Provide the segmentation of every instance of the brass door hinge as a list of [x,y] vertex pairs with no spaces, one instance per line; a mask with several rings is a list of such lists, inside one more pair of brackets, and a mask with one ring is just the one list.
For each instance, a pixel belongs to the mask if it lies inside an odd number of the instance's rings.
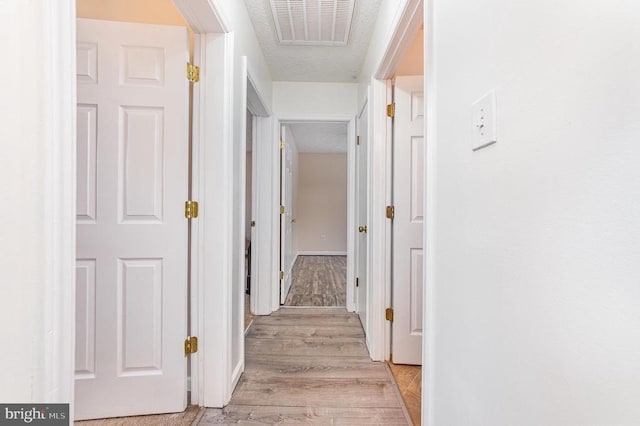
[[390,206],[386,206],[386,218],[393,220],[395,216],[395,207],[392,205],[388,205]]
[[198,338],[194,336],[188,336],[186,340],[184,342],[184,348],[185,356],[187,356],[191,354],[196,353],[198,349]]
[[187,70],[186,74],[188,81],[194,83],[199,82],[199,67],[191,64],[187,62]]
[[356,138],[356,143],[359,147],[360,143],[360,138],[359,134]]
[[280,205],[280,214],[285,214],[285,207],[284,205]]
[[186,201],[185,204],[185,217],[188,219],[197,218],[198,216],[198,202],[196,201]]
[[253,219],[250,223],[251,228],[252,227],[255,227],[256,225],[256,223]]
[[356,277],[355,284],[356,287],[359,287],[359,277]]
[[395,117],[395,103],[392,103],[387,105],[387,116],[390,117]]
[[285,149],[286,144],[285,143],[285,142],[281,140],[280,142],[280,146],[279,144],[281,150]]
[[279,276],[280,280],[284,280],[284,271],[280,271],[279,274]]
[[386,308],[385,313],[385,319],[388,321],[393,322],[394,318],[394,313],[393,308]]

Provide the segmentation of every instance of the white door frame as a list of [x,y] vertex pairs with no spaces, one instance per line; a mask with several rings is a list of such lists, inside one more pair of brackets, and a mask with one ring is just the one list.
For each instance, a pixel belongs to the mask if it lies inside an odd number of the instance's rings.
[[[192,334],[200,337],[201,349],[192,362],[192,403],[208,407],[222,407],[227,404],[244,368],[244,356],[232,366],[233,335],[232,328],[234,321],[244,324],[244,301],[233,311],[233,291],[239,292],[239,284],[244,296],[244,232],[234,236],[233,219],[240,220],[244,227],[244,189],[241,195],[241,218],[233,218],[234,182],[234,167],[238,167],[239,187],[246,188],[246,156],[241,156],[240,164],[234,164],[235,138],[233,127],[235,111],[241,111],[239,134],[246,135],[246,109],[255,115],[256,126],[254,135],[256,155],[270,139],[270,112],[250,72],[246,57],[241,58],[239,71],[234,69],[234,34],[227,32],[206,32],[196,36],[195,62],[201,67],[198,95],[194,95],[193,197],[200,202],[201,215],[192,231],[193,252],[192,259]],[[252,289],[256,287],[253,281],[262,282],[257,278],[271,258],[260,254],[270,253],[271,236],[259,231],[252,249],[257,261],[257,272],[252,276]],[[234,87],[238,77],[242,95],[234,101]],[[260,208],[255,217],[257,223],[262,223],[264,212]],[[235,258],[243,260],[234,265],[234,238],[239,250]],[[264,164],[257,162],[255,173],[263,174]],[[244,338],[240,337],[238,351],[244,354]],[[234,267],[242,283],[233,283]],[[194,0],[174,0],[179,9],[178,3],[191,4]],[[255,192],[261,192],[263,182],[258,182]],[[206,4],[208,0],[197,0]]]
[[[271,179],[271,198],[259,200],[260,208],[264,208],[261,214],[266,210],[271,217],[271,227],[270,234],[274,236],[280,235],[280,223],[279,208],[280,204],[279,185],[279,154],[280,126],[283,124],[299,122],[344,122],[348,124],[347,157],[348,161],[347,222],[348,235],[347,240],[347,272],[346,309],[351,312],[355,311],[354,295],[355,277],[355,234],[348,231],[354,228],[356,223],[354,198],[355,194],[355,141],[356,135],[355,116],[343,115],[295,115],[297,116],[273,117],[271,123],[271,141],[268,156],[262,157],[264,162],[259,176],[264,177],[264,181]],[[279,256],[279,238],[271,238],[270,251],[274,254],[271,259],[271,263],[267,268],[267,261],[263,264],[264,268],[258,271],[271,278],[268,280],[261,280],[256,289],[256,306],[260,307],[256,313],[260,315],[268,315],[280,309]],[[265,121],[264,126],[264,132],[268,131],[268,125]],[[265,223],[269,219],[265,216]],[[252,284],[252,294],[254,288]]]
[[[48,334],[45,340],[45,362],[42,368],[42,380],[34,394],[34,399],[50,402],[70,402],[70,421],[73,421],[75,332],[75,282],[76,94],[75,63],[76,38],[75,29],[76,12],[74,0],[59,0],[56,5],[43,5],[43,22],[47,27],[48,37],[43,39],[44,83],[49,95],[43,98],[47,113],[43,122],[51,151],[45,153],[50,165],[43,173],[51,188],[43,202],[50,214],[43,230],[48,237],[45,246],[47,274],[46,295],[47,305],[43,317]],[[206,157],[205,146],[231,145],[231,126],[232,88],[229,84],[233,62],[233,40],[227,24],[218,7],[208,0],[173,0],[175,4],[195,34],[195,62],[201,66],[201,81],[194,90],[193,157],[193,195],[206,213],[206,199],[217,201],[231,196],[224,180],[212,180],[216,172],[226,179],[225,156],[221,155]],[[231,235],[223,233],[232,216],[221,209],[212,208],[209,215],[205,214],[193,222],[191,319],[191,334],[201,336],[201,352],[192,358],[192,402],[200,405],[222,406],[231,388],[219,378],[228,377],[226,349],[230,348],[228,325],[230,291],[223,291],[230,286],[230,261],[225,268],[225,258],[212,255],[216,250],[230,254]],[[220,293],[213,288],[216,283],[229,283]],[[207,342],[211,342],[209,352],[215,363],[206,357]],[[207,296],[214,302],[203,309]],[[204,252],[209,255],[207,263],[203,261]],[[207,181],[221,184],[205,186]],[[207,316],[207,311],[217,314]]]
[[[272,246],[270,198],[264,194],[272,194],[271,181],[271,132],[272,120],[271,113],[256,85],[252,76],[245,66],[247,84],[246,109],[250,111],[253,117],[253,122],[245,124],[253,127],[252,156],[252,178],[254,183],[252,187],[252,218],[256,223],[251,244],[251,258],[255,268],[251,276],[250,311],[256,315],[266,315],[271,314],[270,289],[263,298],[259,291],[271,286],[271,268],[273,252]],[[242,186],[246,188],[246,183]],[[266,281],[266,285],[261,284]]]
[[424,37],[424,43],[425,103],[424,107],[425,115],[425,146],[424,153],[425,175],[425,191],[424,204],[425,220],[423,232],[423,242],[425,250],[423,277],[424,277],[423,307],[422,388],[421,415],[423,425],[434,425],[432,416],[433,412],[431,385],[434,381],[431,373],[432,345],[432,329],[434,308],[433,285],[435,278],[434,261],[435,227],[436,186],[437,156],[436,98],[435,81],[435,57],[433,47],[434,42],[433,27],[433,21],[434,5],[433,0],[425,0],[423,21],[425,26]]
[[45,293],[42,299],[46,301],[43,314],[44,328],[48,332],[44,337],[44,363],[41,376],[34,379],[34,400],[51,402],[70,403],[70,415],[74,413],[75,359],[75,274],[76,252],[76,42],[76,13],[74,0],[61,0],[42,5],[42,24],[46,29],[47,37],[43,37],[42,54],[44,82],[43,87],[47,89],[47,94],[41,97],[43,125],[43,147],[48,147],[43,156],[48,159],[48,167],[43,170],[43,181],[49,183],[49,190],[44,193],[42,209],[48,212],[43,227],[43,233],[47,236],[43,247],[47,274],[43,274]]
[[389,360],[391,348],[391,328],[385,317],[385,308],[391,307],[391,263],[391,252],[390,248],[391,224],[384,214],[386,206],[391,204],[391,126],[386,114],[386,106],[390,101],[388,80],[392,78],[396,69],[423,22],[423,0],[406,0],[404,6],[393,22],[385,47],[385,52],[371,80],[370,103],[371,108],[369,130],[371,137],[370,172],[372,189],[370,202],[372,231],[381,230],[370,234],[371,259],[384,259],[384,262],[371,262],[369,280],[370,296],[369,300],[371,340],[369,350],[373,360],[380,361]]
[[[364,329],[366,346],[371,350],[372,345],[371,340],[373,336],[371,322],[371,305],[372,291],[369,283],[372,267],[372,247],[370,235],[368,231],[365,245],[366,257],[366,281],[364,282],[366,294],[365,322]],[[349,230],[354,242],[354,266],[353,273],[354,277],[360,277],[357,265],[360,255],[358,247],[359,233],[358,226],[363,224],[359,222],[359,215],[358,206],[359,196],[355,191],[358,177],[355,164],[359,161],[356,155],[355,146],[353,148],[353,159],[354,163],[353,172],[353,188],[354,186],[353,198],[348,199],[354,204],[354,208],[353,216],[355,221],[353,225]],[[367,170],[366,178],[367,182],[366,187],[368,192],[367,201],[367,208],[365,225],[371,227],[372,214],[371,207],[372,181],[371,162],[372,157],[371,148],[372,136],[367,128],[367,140],[365,141],[367,148],[367,156],[366,160]],[[361,117],[366,107],[367,111],[367,123],[371,123],[373,112],[369,100],[372,99],[371,86],[368,86],[366,90],[366,96],[358,110],[356,118],[356,137],[360,138],[360,128],[359,117]],[[356,293],[358,292],[354,290],[353,302],[355,307],[360,305],[360,301],[355,305]],[[362,311],[358,308],[358,314]]]

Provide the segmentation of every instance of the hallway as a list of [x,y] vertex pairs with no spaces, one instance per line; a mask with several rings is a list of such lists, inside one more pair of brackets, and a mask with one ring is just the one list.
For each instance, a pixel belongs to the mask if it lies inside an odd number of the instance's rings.
[[293,267],[291,288],[285,302],[286,306],[327,306],[344,307],[346,302],[346,279],[347,261],[346,256],[298,256]]
[[223,409],[207,409],[197,424],[243,423],[256,424],[306,424],[310,423],[333,424],[374,424],[397,425],[411,424],[399,393],[386,364],[370,361],[360,323],[356,315],[339,308],[284,308],[269,316],[256,317],[246,339],[246,369],[235,390],[230,404]]

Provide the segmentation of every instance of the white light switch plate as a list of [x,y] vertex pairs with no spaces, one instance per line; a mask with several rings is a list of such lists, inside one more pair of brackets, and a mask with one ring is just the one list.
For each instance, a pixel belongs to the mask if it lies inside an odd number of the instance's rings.
[[495,91],[491,91],[475,102],[472,106],[472,131],[471,148],[475,151],[497,142],[496,129],[496,100]]

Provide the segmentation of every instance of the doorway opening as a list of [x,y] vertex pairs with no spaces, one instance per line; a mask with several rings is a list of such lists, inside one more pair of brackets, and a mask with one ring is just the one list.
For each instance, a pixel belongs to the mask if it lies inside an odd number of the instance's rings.
[[424,248],[423,243],[423,227],[425,216],[425,167],[424,156],[425,144],[423,46],[424,30],[420,27],[387,84],[388,90],[394,110],[391,118],[390,149],[391,155],[390,164],[391,209],[387,217],[391,219],[391,229],[389,245],[390,279],[390,303],[393,320],[390,327],[390,347],[389,366],[396,379],[400,391],[414,422],[419,422],[421,415],[421,400],[423,329]]
[[338,121],[281,121],[280,140],[280,304],[286,306],[347,307],[348,208],[349,160],[347,151],[349,123]]

